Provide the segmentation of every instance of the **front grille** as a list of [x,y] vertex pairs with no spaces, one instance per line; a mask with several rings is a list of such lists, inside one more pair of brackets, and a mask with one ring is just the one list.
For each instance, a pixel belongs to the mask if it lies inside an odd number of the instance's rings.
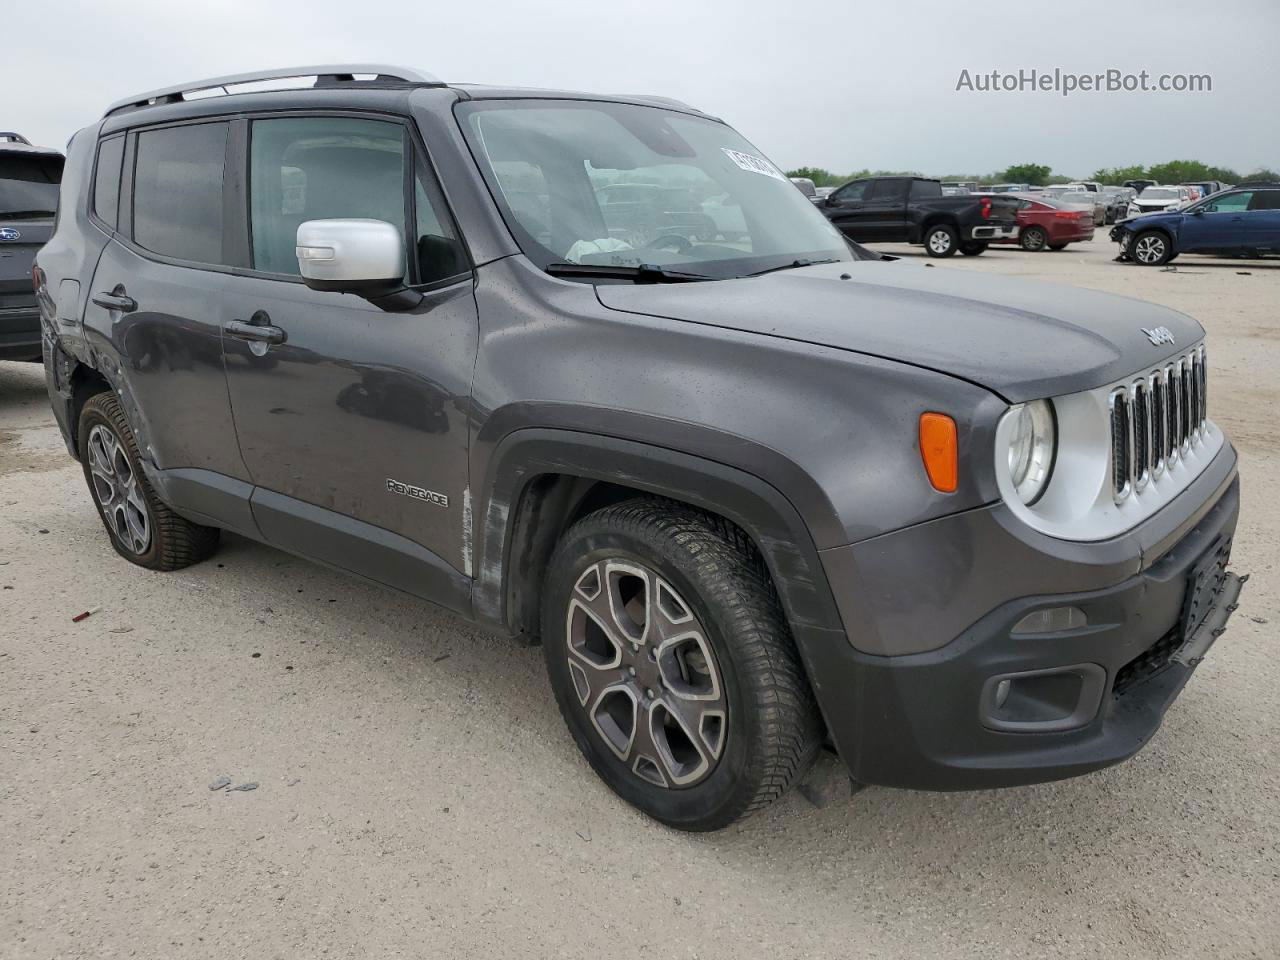
[[1110,400],[1110,419],[1112,492],[1118,503],[1159,475],[1180,457],[1203,432],[1207,419],[1207,370],[1205,349],[1200,346],[1188,354],[1113,391]]

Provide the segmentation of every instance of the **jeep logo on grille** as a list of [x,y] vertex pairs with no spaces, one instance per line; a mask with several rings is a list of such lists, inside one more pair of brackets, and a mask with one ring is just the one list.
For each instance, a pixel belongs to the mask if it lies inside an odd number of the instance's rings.
[[6,227],[0,229],[0,241],[18,241],[21,237],[21,233],[17,229]]
[[386,485],[387,491],[447,508],[449,502],[447,496],[436,492],[430,491],[420,487],[400,482],[387,477]]
[[1173,345],[1175,341],[1174,335],[1165,325],[1152,328],[1141,328],[1143,332],[1152,344],[1157,346],[1162,344]]

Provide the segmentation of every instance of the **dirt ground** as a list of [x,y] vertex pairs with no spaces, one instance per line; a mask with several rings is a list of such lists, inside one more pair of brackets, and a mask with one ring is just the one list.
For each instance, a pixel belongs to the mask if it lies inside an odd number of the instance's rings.
[[[1152,744],[1131,762],[1072,782],[953,796],[870,788],[851,797],[834,760],[823,760],[806,785],[752,820],[717,835],[685,836],[650,822],[612,796],[582,761],[557,716],[537,650],[516,648],[437,610],[230,535],[214,560],[172,575],[143,572],[115,556],[51,418],[38,366],[0,365],[0,958],[558,957],[1223,958],[1280,956],[1280,677],[1276,652],[1280,441],[1280,261],[1229,261],[1181,256],[1170,271],[1112,264],[1113,246],[1102,239],[1057,253],[1028,254],[1011,249],[937,263],[937,268],[1024,275],[1156,301],[1195,315],[1209,330],[1212,414],[1240,448],[1246,495],[1233,563],[1254,575],[1230,628],[1175,705]],[[223,775],[257,790],[212,792],[208,785]],[[94,606],[102,611],[76,625],[71,616]],[[918,258],[921,248],[884,248]]]

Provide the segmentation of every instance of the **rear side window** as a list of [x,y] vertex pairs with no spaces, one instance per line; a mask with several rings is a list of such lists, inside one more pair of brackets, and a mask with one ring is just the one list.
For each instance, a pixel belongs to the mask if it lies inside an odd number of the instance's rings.
[[1262,190],[1254,193],[1252,202],[1248,208],[1252,211],[1269,211],[1280,210],[1280,190]]
[[205,264],[223,264],[223,182],[228,123],[219,122],[165,128],[140,132],[137,139],[133,201],[134,241],[145,249],[164,256]]
[[104,224],[113,229],[117,226],[122,161],[124,148],[124,136],[119,136],[104,141],[99,145],[94,186],[94,213]]
[[911,200],[918,200],[938,197],[942,196],[942,192],[940,183],[933,181],[916,180],[911,183],[910,194]]

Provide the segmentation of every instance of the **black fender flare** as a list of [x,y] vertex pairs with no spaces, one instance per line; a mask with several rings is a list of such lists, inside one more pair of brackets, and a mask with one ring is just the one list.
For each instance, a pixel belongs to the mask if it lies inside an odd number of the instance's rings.
[[811,534],[796,507],[781,491],[753,474],[708,458],[643,442],[565,429],[531,427],[510,432],[495,446],[484,486],[474,505],[477,532],[472,608],[477,619],[511,632],[514,623],[510,588],[522,575],[522,558],[513,552],[517,514],[528,490],[539,477],[555,475],[609,483],[678,500],[719,515],[739,526],[753,539],[764,558],[801,651],[804,656],[807,639],[834,631],[846,643],[838,610]]

